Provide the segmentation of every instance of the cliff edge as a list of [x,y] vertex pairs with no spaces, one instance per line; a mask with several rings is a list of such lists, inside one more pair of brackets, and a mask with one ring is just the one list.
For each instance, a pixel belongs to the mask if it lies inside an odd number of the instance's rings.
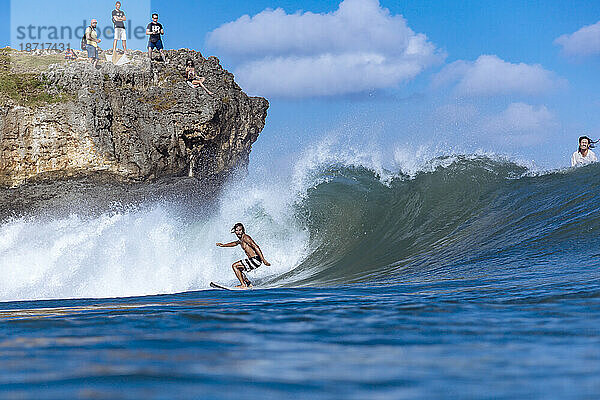
[[[53,181],[83,177],[99,177],[117,182],[148,182],[164,177],[192,176],[203,181],[221,181],[232,171],[247,164],[251,148],[264,126],[269,104],[265,98],[247,96],[234,81],[234,76],[223,68],[216,57],[203,58],[199,52],[186,49],[166,51],[168,63],[149,60],[146,53],[137,51],[127,55],[132,61],[119,67],[105,60],[97,69],[84,59],[65,61],[62,54],[31,54],[8,49],[0,49],[0,186],[15,187],[31,182]],[[185,79],[185,67],[188,60],[193,60],[198,75],[206,77],[205,85],[215,94],[210,95],[201,88],[190,88]]]

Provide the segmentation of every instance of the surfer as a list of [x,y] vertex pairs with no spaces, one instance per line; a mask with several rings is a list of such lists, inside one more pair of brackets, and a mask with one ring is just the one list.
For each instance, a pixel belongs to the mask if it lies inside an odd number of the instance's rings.
[[151,62],[152,60],[152,51],[155,47],[158,50],[165,64],[167,61],[163,51],[163,45],[161,35],[164,35],[164,30],[162,24],[158,23],[158,14],[154,13],[152,16],[152,21],[148,25],[146,31],[146,35],[149,35],[148,48],[148,54]]
[[114,26],[113,54],[116,54],[117,42],[121,39],[124,52],[125,55],[126,51],[126,34],[124,21],[126,21],[125,13],[120,9],[121,5],[121,1],[117,1],[115,5],[115,10],[112,11],[112,19]]
[[590,149],[594,147],[594,143],[589,137],[585,136],[581,136],[579,139],[579,147],[577,151],[572,154],[571,161],[571,167],[585,165],[597,161],[597,158],[594,152]]
[[247,288],[251,286],[251,283],[245,275],[244,272],[249,272],[259,267],[263,262],[265,266],[270,266],[270,263],[266,261],[259,246],[255,243],[251,237],[245,233],[245,229],[242,223],[236,223],[230,232],[235,233],[239,240],[229,243],[216,243],[217,246],[222,247],[233,247],[240,245],[245,252],[248,258],[241,260],[235,262],[232,266],[233,271],[240,282],[239,288]]
[[215,94],[204,86],[205,77],[201,77],[196,74],[193,61],[188,59],[186,69],[186,78],[188,83],[194,88],[200,86],[210,95]]

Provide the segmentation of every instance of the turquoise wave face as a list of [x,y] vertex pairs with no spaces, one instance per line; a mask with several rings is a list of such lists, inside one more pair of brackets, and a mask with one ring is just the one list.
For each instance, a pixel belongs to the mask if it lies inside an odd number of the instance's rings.
[[330,167],[322,171],[319,184],[310,190],[297,207],[297,216],[310,232],[310,254],[298,268],[271,281],[290,280],[301,285],[371,282],[392,283],[409,280],[481,277],[486,275],[511,274],[515,269],[536,265],[545,268],[585,266],[594,262],[594,250],[600,227],[598,190],[600,169],[597,165],[571,170],[532,175],[523,167],[510,162],[474,157],[461,157],[427,172],[419,172],[412,178],[400,175],[384,183],[374,172],[364,168]]

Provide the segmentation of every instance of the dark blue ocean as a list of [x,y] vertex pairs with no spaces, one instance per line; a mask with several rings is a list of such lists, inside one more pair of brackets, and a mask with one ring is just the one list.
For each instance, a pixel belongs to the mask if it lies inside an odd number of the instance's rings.
[[[460,156],[436,159],[411,174],[331,162],[282,182],[235,183],[211,206],[160,201],[85,211],[80,203],[75,211],[21,210],[3,218],[0,227],[0,398],[23,399],[186,399],[594,399],[600,397],[600,165],[537,173],[515,162],[491,157]],[[217,248],[214,243],[235,240],[229,231],[234,222],[242,222],[272,265],[248,274],[256,288],[234,292],[210,289],[209,282],[236,283],[230,265],[243,255],[239,248]]]

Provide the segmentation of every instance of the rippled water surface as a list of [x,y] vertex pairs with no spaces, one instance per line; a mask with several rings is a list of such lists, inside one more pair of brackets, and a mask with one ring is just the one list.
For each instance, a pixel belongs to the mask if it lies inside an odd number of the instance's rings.
[[411,284],[325,288],[270,289],[241,292],[209,291],[115,300],[83,300],[4,303],[2,309],[0,385],[4,397],[55,398],[273,398],[359,399],[432,398],[593,398],[600,394],[600,283],[596,273],[580,273],[577,278],[533,285],[530,279],[464,280]]

